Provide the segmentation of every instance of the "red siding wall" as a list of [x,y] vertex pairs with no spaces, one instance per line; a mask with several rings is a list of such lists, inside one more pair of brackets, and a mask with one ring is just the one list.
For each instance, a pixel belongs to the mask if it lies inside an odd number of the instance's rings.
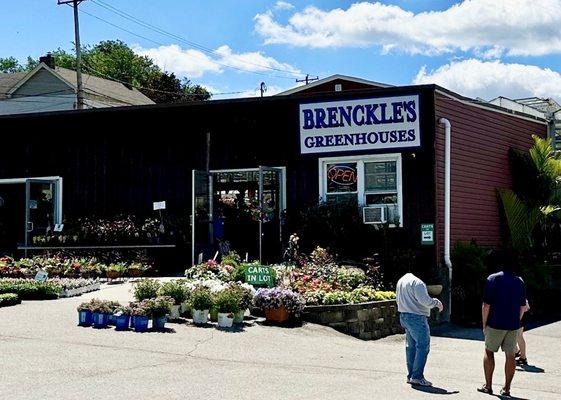
[[475,239],[482,245],[499,245],[502,240],[499,216],[499,205],[496,192],[496,188],[507,188],[511,186],[510,166],[508,152],[511,147],[522,150],[528,150],[532,145],[532,134],[546,136],[547,126],[536,122],[462,103],[437,92],[435,98],[435,113],[437,121],[435,145],[436,197],[437,254],[439,254],[439,263],[442,259],[444,238],[444,127],[437,122],[440,117],[447,118],[451,123],[451,247],[459,240],[464,241]]
[[316,93],[335,92],[335,84],[342,84],[342,91],[346,91],[355,90],[376,88],[376,85],[358,82],[351,81],[342,79],[335,79],[335,80],[324,83],[316,86],[306,87],[297,93]]

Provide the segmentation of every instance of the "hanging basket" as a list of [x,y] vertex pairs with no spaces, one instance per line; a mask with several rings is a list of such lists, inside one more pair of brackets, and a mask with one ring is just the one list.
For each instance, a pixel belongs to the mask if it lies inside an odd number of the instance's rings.
[[265,316],[268,322],[269,321],[279,323],[285,322],[289,319],[290,315],[289,311],[284,306],[279,308],[275,308],[265,309]]

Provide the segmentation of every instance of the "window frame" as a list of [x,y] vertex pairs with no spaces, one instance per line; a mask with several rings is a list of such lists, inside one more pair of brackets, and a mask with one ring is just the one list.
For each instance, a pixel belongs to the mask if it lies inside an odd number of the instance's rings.
[[[403,215],[403,198],[402,175],[402,157],[401,153],[388,153],[384,154],[345,156],[319,158],[318,162],[319,200],[326,200],[328,195],[326,177],[328,164],[355,162],[357,163],[357,198],[359,207],[364,207],[367,194],[374,194],[372,191],[365,192],[365,171],[364,164],[372,162],[383,162],[392,161],[396,162],[396,185],[398,201],[397,203],[399,215],[399,227],[403,227],[404,220]],[[386,191],[375,194],[384,194],[394,193],[394,191]],[[395,224],[390,224],[389,227],[395,227]],[[334,192],[330,195],[337,195]]]

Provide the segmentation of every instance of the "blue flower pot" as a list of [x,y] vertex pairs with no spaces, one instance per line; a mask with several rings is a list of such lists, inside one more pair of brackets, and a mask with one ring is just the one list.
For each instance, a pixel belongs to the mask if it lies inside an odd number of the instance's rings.
[[149,320],[147,316],[135,316],[134,321],[134,328],[136,332],[143,332],[147,330],[148,328],[148,320]]
[[129,328],[130,318],[128,315],[121,315],[115,317],[116,323],[116,330],[126,330]]
[[134,328],[135,318],[135,316],[130,316],[130,328]]
[[91,326],[93,321],[92,312],[88,310],[84,311],[80,311],[78,312],[79,318],[79,325],[82,326]]
[[153,320],[152,325],[153,329],[159,330],[163,330],[165,328],[165,324],[167,319],[166,316],[161,316],[159,317],[154,317]]
[[116,325],[116,316],[112,314],[109,314],[108,317],[108,325]]
[[93,324],[94,328],[103,328],[107,327],[108,323],[108,314],[98,313],[94,313],[92,314],[93,318]]

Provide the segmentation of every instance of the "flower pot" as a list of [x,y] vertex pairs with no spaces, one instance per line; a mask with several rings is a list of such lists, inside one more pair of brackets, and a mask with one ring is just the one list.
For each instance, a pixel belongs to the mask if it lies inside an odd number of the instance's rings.
[[108,314],[108,325],[114,325],[112,326],[116,325],[116,316],[112,314]]
[[148,320],[149,320],[147,316],[135,316],[134,319],[134,328],[136,332],[145,332],[148,328]]
[[236,324],[240,324],[243,323],[244,319],[245,311],[247,310],[240,310],[234,314],[234,318],[233,322]]
[[168,316],[168,320],[176,320],[180,318],[180,305],[173,305],[172,308],[170,315]]
[[116,279],[120,277],[121,275],[122,274],[118,271],[107,270],[106,273],[107,278],[112,279]]
[[158,316],[153,317],[152,324],[152,328],[158,330],[162,330],[165,328],[165,324],[167,319],[165,315],[163,316]]
[[93,318],[93,324],[94,328],[103,328],[107,327],[108,323],[108,314],[98,313],[94,313],[92,314]]
[[79,325],[82,326],[91,326],[93,321],[92,311],[86,310],[84,311],[80,311],[78,312],[79,316]]
[[143,272],[141,269],[135,268],[130,268],[132,269],[128,269],[128,273],[130,276],[135,278],[140,277],[142,276]]
[[127,330],[129,327],[130,319],[129,315],[118,315],[120,316],[115,316],[116,324],[115,322],[116,330]]
[[429,294],[432,296],[437,296],[441,294],[443,289],[443,285],[437,284],[439,285],[427,285],[427,289]]
[[222,328],[228,328],[232,327],[234,320],[234,313],[218,313],[217,316],[218,326]]
[[193,323],[196,324],[205,324],[208,322],[209,310],[196,310],[194,308],[192,312],[193,316]]
[[268,321],[274,322],[281,323],[287,320],[288,320],[290,315],[288,310],[284,307],[279,307],[281,308],[277,308],[265,309],[265,316]]
[[136,317],[131,315],[130,318],[130,328],[134,328],[135,318]]

